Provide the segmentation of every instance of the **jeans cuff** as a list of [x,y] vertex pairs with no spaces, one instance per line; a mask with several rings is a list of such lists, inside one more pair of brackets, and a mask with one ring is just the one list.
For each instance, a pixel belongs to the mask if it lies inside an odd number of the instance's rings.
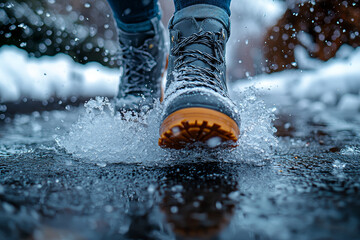
[[155,16],[148,20],[142,22],[136,23],[126,23],[122,22],[118,19],[116,19],[117,26],[123,31],[125,32],[132,33],[141,32],[145,32],[154,29],[154,21],[160,21],[161,17],[161,11],[159,11]]

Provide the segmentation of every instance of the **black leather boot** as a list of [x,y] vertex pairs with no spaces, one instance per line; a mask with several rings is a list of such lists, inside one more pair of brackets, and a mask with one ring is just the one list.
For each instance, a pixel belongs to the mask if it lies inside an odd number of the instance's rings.
[[229,18],[225,11],[218,7],[211,5],[199,4],[188,7],[177,12],[171,20],[169,25],[170,41],[170,50],[168,71],[164,102],[165,109],[160,132],[159,146],[167,148],[184,148],[190,143],[203,142],[212,148],[224,142],[231,142],[233,146],[238,139],[240,122],[235,105],[229,97],[226,83],[225,46],[229,36]]

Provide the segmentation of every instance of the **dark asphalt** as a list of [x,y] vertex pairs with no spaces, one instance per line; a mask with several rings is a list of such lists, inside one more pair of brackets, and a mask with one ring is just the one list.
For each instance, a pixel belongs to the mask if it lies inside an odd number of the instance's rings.
[[[22,116],[9,123],[0,123],[0,239],[305,239],[360,239],[360,145],[358,129],[337,128],[329,122],[323,121],[319,113],[310,113],[299,109],[283,108],[274,124],[278,128],[279,145],[270,159],[261,159],[257,162],[240,161],[235,163],[219,162],[204,155],[201,159],[192,159],[192,154],[172,156],[173,160],[164,164],[159,161],[152,165],[118,163],[101,166],[76,159],[57,147],[53,137],[57,126],[70,125],[78,116],[71,112],[59,115],[46,113]],[[345,116],[334,112],[338,122],[359,125],[359,118],[356,114]]]

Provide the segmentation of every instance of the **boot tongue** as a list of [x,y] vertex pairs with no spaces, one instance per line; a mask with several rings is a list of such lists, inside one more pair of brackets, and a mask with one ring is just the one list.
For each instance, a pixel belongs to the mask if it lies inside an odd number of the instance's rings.
[[[174,29],[178,30],[180,33],[180,37],[188,37],[195,33],[206,32],[206,31],[215,32],[220,32],[223,28],[223,24],[218,21],[214,19],[201,19],[189,18],[181,21],[174,25]],[[184,50],[198,50],[204,53],[207,53],[215,57],[215,53],[214,49],[203,44],[193,43],[194,44],[190,44],[184,47]],[[196,60],[191,64],[201,67],[209,68],[208,64],[207,64],[200,60]],[[187,58],[191,59],[192,57]]]

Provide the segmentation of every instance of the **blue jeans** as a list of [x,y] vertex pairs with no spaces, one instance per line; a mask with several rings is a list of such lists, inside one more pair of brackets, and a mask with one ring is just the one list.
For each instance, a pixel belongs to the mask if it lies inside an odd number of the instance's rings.
[[[108,0],[109,3],[113,11],[115,19],[117,23],[118,27],[126,31],[146,31],[151,29],[151,24],[150,19],[156,17],[160,18],[160,8],[157,0]],[[217,6],[225,10],[230,17],[230,4],[231,0],[174,0],[175,12],[176,12],[186,7],[197,4],[208,4]]]

